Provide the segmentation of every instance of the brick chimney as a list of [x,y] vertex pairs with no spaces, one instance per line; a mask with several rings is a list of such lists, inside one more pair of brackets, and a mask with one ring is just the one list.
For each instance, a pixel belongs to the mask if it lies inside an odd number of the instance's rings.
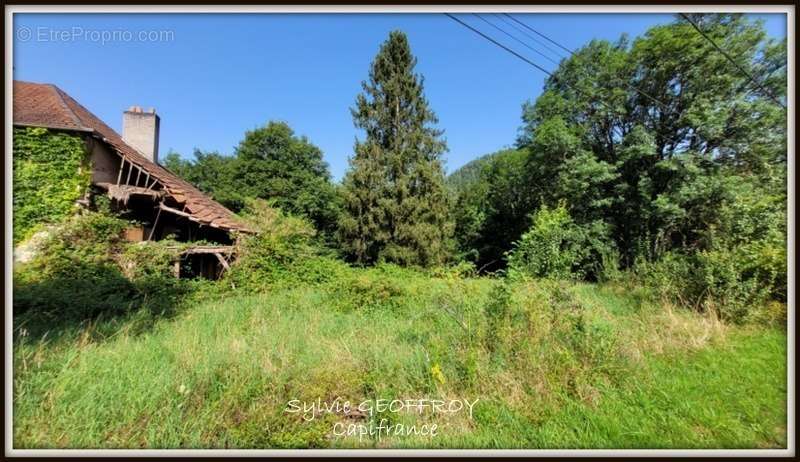
[[122,136],[123,140],[153,162],[158,163],[158,151],[160,119],[153,108],[145,112],[138,106],[133,106],[123,113],[123,123]]

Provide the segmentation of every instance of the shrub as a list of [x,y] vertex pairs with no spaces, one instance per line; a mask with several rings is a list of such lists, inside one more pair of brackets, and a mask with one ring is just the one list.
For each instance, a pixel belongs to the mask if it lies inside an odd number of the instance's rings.
[[[654,263],[638,263],[635,270],[648,286],[664,298],[677,302],[683,306],[702,311],[715,310],[723,320],[740,323],[758,315],[757,311],[761,310],[770,299],[780,298],[782,293],[775,288],[782,274],[780,267],[780,258],[769,251],[762,248],[763,242],[734,248],[697,252],[693,254],[668,253]],[[763,254],[762,258],[752,257]]]
[[147,241],[126,244],[125,248],[116,258],[117,262],[126,278],[135,285],[137,298],[147,305],[150,310],[161,313],[169,310],[189,290],[190,282],[175,277],[173,273],[173,263],[179,258],[182,248],[196,243],[181,243],[169,240]]
[[319,255],[303,259],[296,263],[287,277],[293,281],[310,284],[323,284],[342,279],[349,275],[351,268],[344,262],[334,257],[325,255]]
[[239,287],[262,288],[290,276],[292,269],[298,264],[317,255],[319,251],[313,246],[314,228],[307,220],[287,215],[278,209],[269,206],[266,201],[259,199],[249,201],[244,212],[244,218],[256,233],[240,236],[238,247],[239,256],[225,278]]
[[511,252],[507,255],[509,272],[511,276],[522,275],[539,277],[566,278],[572,276],[571,267],[577,256],[577,251],[572,238],[571,227],[573,223],[565,207],[561,206],[552,210],[545,205],[533,215],[531,228],[515,243]]
[[713,256],[709,258],[736,258],[742,279],[755,280],[759,286],[767,290],[771,298],[786,302],[787,276],[787,219],[786,198],[771,193],[766,186],[756,185],[751,181],[741,181],[736,185],[739,189],[732,199],[721,206],[719,223],[707,233],[712,255],[720,252],[731,255],[725,257]]
[[787,284],[786,210],[784,201],[749,181],[737,180],[730,186],[737,188],[737,193],[721,204],[718,220],[703,233],[703,248],[668,252],[655,262],[638,262],[635,266],[635,273],[661,296],[697,310],[715,310],[725,321],[740,322],[759,319],[775,319],[775,315],[761,314],[769,301],[786,302]]
[[407,293],[400,283],[403,279],[377,271],[352,272],[350,276],[334,281],[332,287],[333,299],[340,310],[345,311],[362,310],[391,309],[399,306],[399,298]]
[[123,244],[122,233],[127,225],[125,221],[106,214],[91,212],[71,217],[62,224],[49,230],[43,240],[36,255],[30,263],[24,265],[26,269],[36,273],[41,277],[64,276],[74,275],[73,266],[82,263],[94,265],[114,265],[114,260],[113,256],[121,250]]
[[489,351],[493,352],[499,349],[501,345],[505,342],[506,332],[508,328],[509,315],[512,291],[510,283],[504,281],[492,288],[489,297],[489,301],[484,310],[487,326],[484,342]]
[[[547,279],[531,281],[514,281],[506,279],[493,288],[484,307],[485,330],[482,343],[491,357],[491,362],[500,372],[513,374],[523,388],[540,391],[558,388],[573,396],[594,399],[599,385],[620,376],[619,371],[629,365],[621,350],[620,334],[611,322],[577,296],[571,283]],[[545,393],[532,399],[560,399]]]
[[118,312],[126,310],[135,293],[134,285],[124,276],[114,260],[113,254],[121,245],[121,234],[126,222],[96,212],[83,215],[72,217],[62,225],[51,230],[48,234],[34,258],[30,262],[15,266],[13,295],[15,313],[19,314],[34,310],[49,316],[93,316],[103,312]]
[[456,280],[464,278],[475,277],[477,276],[477,269],[474,263],[470,261],[461,261],[455,264],[447,266],[437,267],[429,270],[429,274],[433,277],[449,280]]
[[595,222],[582,226],[575,224],[563,203],[554,209],[543,205],[532,217],[532,225],[507,255],[508,263],[508,272],[511,277],[540,277],[557,279],[576,278],[599,279],[605,277],[607,271],[612,272],[616,270],[618,257],[616,250],[608,237],[607,226],[602,222]]
[[134,308],[144,308],[152,312],[162,313],[170,310],[185,292],[188,283],[176,279],[171,273],[171,263],[179,250],[166,248],[174,243],[167,241],[130,244],[122,239],[122,233],[128,222],[104,213],[87,212],[73,217],[49,230],[36,254],[29,262],[16,265],[14,269],[14,289],[13,294],[15,315],[25,314],[43,319],[57,319],[62,321],[90,319],[99,315],[116,315],[128,312]]

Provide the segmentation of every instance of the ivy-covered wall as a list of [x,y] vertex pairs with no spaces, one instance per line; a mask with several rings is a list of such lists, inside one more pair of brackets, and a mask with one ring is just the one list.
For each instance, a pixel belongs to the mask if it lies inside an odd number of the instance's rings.
[[73,213],[76,201],[84,195],[91,181],[91,170],[89,166],[85,143],[81,137],[77,135],[40,128],[27,127],[13,129],[13,239],[15,245],[29,236],[42,224],[56,223]]

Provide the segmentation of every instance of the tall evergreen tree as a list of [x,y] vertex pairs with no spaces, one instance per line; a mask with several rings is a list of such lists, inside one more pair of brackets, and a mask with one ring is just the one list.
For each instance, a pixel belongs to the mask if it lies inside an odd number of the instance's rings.
[[339,231],[343,248],[356,262],[364,264],[386,261],[410,265],[430,266],[443,262],[449,254],[453,227],[448,215],[447,199],[441,157],[447,148],[441,132],[434,125],[439,121],[429,107],[423,91],[423,78],[413,72],[417,60],[412,54],[405,34],[395,30],[382,45],[371,67],[368,81],[362,82],[363,93],[358,95],[355,108],[351,109],[356,127],[365,130],[365,140],[356,140],[354,157],[343,184],[344,208]]

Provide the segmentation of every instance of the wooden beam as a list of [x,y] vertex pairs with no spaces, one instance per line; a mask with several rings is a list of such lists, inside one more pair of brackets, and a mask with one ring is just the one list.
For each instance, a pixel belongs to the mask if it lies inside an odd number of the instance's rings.
[[148,237],[149,242],[152,238],[156,229],[160,216],[162,208],[159,208],[156,219],[155,220],[153,224],[153,227]]
[[121,181],[122,173],[124,168],[125,162],[125,157],[123,156],[121,156],[121,162],[118,176],[117,181],[117,185],[119,185]]
[[[234,251],[234,246],[224,246],[206,245],[204,246],[199,246],[186,248],[181,250],[181,254],[185,255],[198,254],[226,254],[231,255]],[[178,250],[182,247],[176,246],[170,246],[166,248]]]
[[131,194],[148,196],[154,198],[161,197],[164,193],[161,191],[149,190],[143,187],[122,184],[117,186],[113,183],[103,182],[93,183],[99,187],[107,191],[112,196],[120,192],[125,192]]
[[192,215],[183,211],[164,205],[163,202],[159,204],[160,209],[163,210],[182,216],[192,219],[193,219]]
[[215,255],[222,265],[225,271],[230,269],[230,265],[228,263],[222,256],[220,253],[215,253],[212,255]]
[[131,162],[129,162],[130,164],[126,180],[126,185],[129,185],[130,180],[132,172],[133,167],[133,163]]
[[136,179],[135,186],[137,186],[138,188],[140,178],[142,171],[141,167],[137,166],[138,171]]

